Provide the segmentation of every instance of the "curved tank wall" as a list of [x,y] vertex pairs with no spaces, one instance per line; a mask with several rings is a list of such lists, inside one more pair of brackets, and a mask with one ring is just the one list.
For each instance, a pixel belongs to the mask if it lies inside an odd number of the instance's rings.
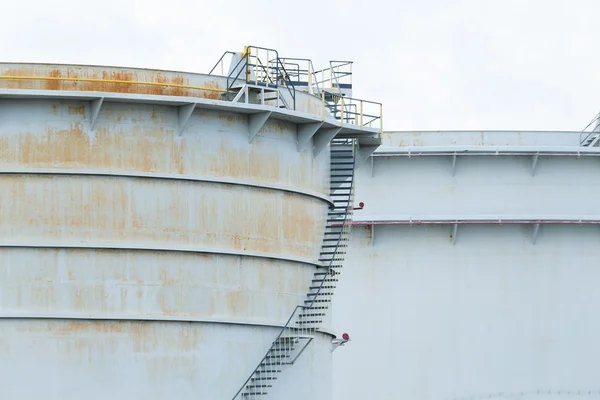
[[352,341],[334,353],[334,400],[362,398],[440,400],[600,398],[597,339],[600,327],[595,314],[598,302],[600,218],[595,199],[600,195],[599,148],[580,148],[579,132],[387,132],[371,163],[357,170],[355,200],[365,202],[365,209],[355,212],[353,232],[346,264],[334,303],[333,326],[350,334]]
[[[145,103],[137,98],[105,99],[94,123],[90,101],[62,95],[57,97],[39,95],[53,88],[33,86],[35,97],[24,90],[17,98],[0,97],[0,305],[0,398],[97,399],[231,398],[259,362],[296,305],[302,304],[317,264],[328,206],[329,152],[314,155],[312,149],[297,150],[296,123],[270,118],[249,144],[247,116],[230,110],[196,107],[182,133],[177,131],[182,118],[175,106]],[[329,399],[331,395],[331,336],[319,333],[298,362],[282,375],[269,395],[297,399]],[[171,75],[157,71],[140,70],[131,72],[141,81],[163,82],[157,77]],[[70,70],[97,71],[88,76],[113,78],[111,70],[98,67],[62,67]],[[42,74],[46,67],[27,65],[24,69]],[[119,92],[100,85],[85,90]]]

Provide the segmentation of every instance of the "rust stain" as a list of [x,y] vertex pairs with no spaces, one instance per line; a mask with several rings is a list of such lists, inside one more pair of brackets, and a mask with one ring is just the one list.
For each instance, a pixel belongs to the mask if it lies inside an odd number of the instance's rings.
[[[82,67],[66,66],[24,65],[13,67],[0,66],[0,75],[7,76],[16,76],[62,78],[123,81],[125,82],[72,81],[68,80],[40,80],[30,79],[0,80],[0,88],[87,91],[146,94],[193,97],[222,100],[221,93],[207,90],[169,86],[168,85],[196,86],[209,89],[223,89],[219,81],[193,74],[182,74],[173,72],[144,70],[131,70],[123,68],[86,66]],[[126,82],[144,82],[163,83],[166,85],[146,85]],[[197,84],[190,81],[197,76],[201,79]]]
[[80,115],[84,116],[85,114],[85,105],[81,104],[83,105],[72,106],[68,106],[68,113],[71,115]]
[[[183,140],[177,140],[174,128],[163,125],[170,117],[161,107],[147,108],[143,111],[135,108],[105,108],[102,117],[109,121],[122,120],[123,124],[100,124],[92,136],[88,131],[87,123],[70,121],[65,129],[65,124],[46,124],[44,131],[4,132],[0,139],[0,164],[36,168],[70,168],[191,174],[196,175],[221,176],[294,186],[322,192],[326,191],[322,171],[327,166],[317,162],[306,152],[297,155],[298,159],[291,159],[282,152],[273,152],[273,141],[263,138],[257,138],[252,145],[233,142],[230,137],[215,140],[204,135],[191,135]],[[65,114],[85,112],[82,105],[65,107]],[[221,129],[231,120],[231,116],[220,116]],[[196,156],[197,149],[209,149],[202,157]],[[60,113],[58,105],[52,104],[51,112]],[[282,129],[286,126],[278,125]]]

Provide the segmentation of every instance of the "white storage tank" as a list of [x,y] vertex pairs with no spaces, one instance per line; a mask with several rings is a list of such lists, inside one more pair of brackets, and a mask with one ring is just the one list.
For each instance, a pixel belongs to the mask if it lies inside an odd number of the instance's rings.
[[[341,123],[325,112],[321,96],[297,92],[293,108],[276,107],[267,102],[232,102],[224,93],[232,89],[233,79],[222,76],[114,67],[32,64],[0,64],[0,399],[231,399],[247,380],[296,307],[304,303],[316,270],[323,267],[320,257],[328,210],[331,205],[329,141],[335,137],[353,138],[362,135],[378,141],[378,131]],[[306,399],[331,399],[331,329],[327,321],[303,353],[269,390],[271,398]]]
[[597,306],[600,302],[600,265],[599,261],[600,213],[596,200],[600,194],[598,136],[569,132],[447,132],[387,132],[368,166],[356,171],[356,200],[364,202],[364,209],[355,212],[348,262],[334,302],[334,327],[347,331],[353,340],[334,355],[334,400],[370,398],[379,399],[459,400],[501,399],[600,398],[600,385]]

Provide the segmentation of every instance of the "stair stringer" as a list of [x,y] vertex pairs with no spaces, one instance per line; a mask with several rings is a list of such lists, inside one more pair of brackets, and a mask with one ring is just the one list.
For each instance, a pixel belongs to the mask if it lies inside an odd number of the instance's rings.
[[330,194],[334,204],[329,210],[319,262],[323,263],[313,275],[304,304],[296,306],[290,317],[257,366],[234,396],[232,400],[249,399],[256,400],[264,398],[279,375],[284,371],[285,367],[293,364],[311,343],[330,307],[335,288],[340,276],[348,244],[354,205],[354,172],[356,155],[354,139],[334,140],[330,144],[331,162],[331,173]]

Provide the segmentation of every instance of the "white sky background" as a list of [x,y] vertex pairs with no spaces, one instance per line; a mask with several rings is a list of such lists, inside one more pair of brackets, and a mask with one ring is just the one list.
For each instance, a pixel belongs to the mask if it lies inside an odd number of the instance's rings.
[[312,58],[317,69],[324,67],[330,59],[354,60],[354,97],[384,102],[384,129],[389,130],[486,129],[557,130],[581,130],[600,109],[600,0],[324,0],[320,1],[250,0],[209,1],[201,0],[105,0],[101,1],[71,0],[30,0],[3,4],[0,28],[0,61],[45,62],[112,65],[208,72],[225,50],[242,51],[244,44],[276,48],[282,56]]

